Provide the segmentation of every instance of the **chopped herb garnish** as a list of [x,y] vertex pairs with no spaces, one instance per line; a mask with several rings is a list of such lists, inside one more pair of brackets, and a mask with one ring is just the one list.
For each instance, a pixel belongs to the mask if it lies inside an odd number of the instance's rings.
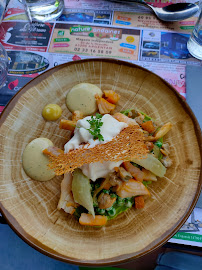
[[98,139],[100,141],[104,141],[104,139],[101,133],[100,134],[100,129],[103,124],[102,119],[102,115],[97,113],[96,116],[91,116],[91,120],[88,120],[86,121],[90,123],[90,129],[87,129],[92,136],[93,134],[93,139]]

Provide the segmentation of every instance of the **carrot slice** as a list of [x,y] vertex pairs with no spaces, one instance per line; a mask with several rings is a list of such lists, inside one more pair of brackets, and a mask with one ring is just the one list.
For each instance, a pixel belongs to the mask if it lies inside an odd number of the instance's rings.
[[136,197],[135,198],[135,208],[140,209],[144,208],[144,197],[142,196],[138,196]]
[[115,92],[112,90],[105,90],[104,93],[105,97],[107,101],[113,104],[116,104],[120,98],[120,95]]
[[91,214],[82,213],[79,219],[79,223],[82,225],[95,226],[101,226],[105,225],[107,221],[107,217],[105,216],[99,215],[95,215],[95,219]]
[[115,109],[115,105],[109,102],[103,98],[101,97],[97,94],[95,96],[98,107],[100,114],[106,114],[111,112]]
[[138,181],[142,182],[144,177],[144,173],[138,168],[133,165],[128,161],[124,162],[123,161],[123,165],[126,170]]
[[141,126],[142,128],[150,133],[153,133],[155,130],[155,128],[152,121],[150,119],[149,121],[142,123]]
[[74,131],[74,130],[76,126],[76,122],[74,121],[62,119],[60,121],[59,128],[62,129],[73,131]]

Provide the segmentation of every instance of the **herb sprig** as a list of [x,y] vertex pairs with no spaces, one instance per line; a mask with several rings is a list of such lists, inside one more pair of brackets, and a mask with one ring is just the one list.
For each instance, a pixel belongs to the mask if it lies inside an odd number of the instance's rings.
[[87,129],[92,136],[93,134],[93,139],[98,139],[100,141],[104,141],[104,137],[101,135],[100,130],[100,129],[103,124],[102,119],[102,115],[97,113],[96,112],[96,116],[91,116],[91,119],[86,121],[90,123],[90,129]]

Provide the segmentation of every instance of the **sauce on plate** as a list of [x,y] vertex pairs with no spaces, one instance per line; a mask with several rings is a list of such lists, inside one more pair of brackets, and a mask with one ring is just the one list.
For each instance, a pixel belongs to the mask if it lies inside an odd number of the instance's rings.
[[36,138],[29,143],[24,150],[22,157],[22,162],[24,170],[29,177],[35,180],[42,181],[47,181],[51,179],[55,176],[55,174],[53,170],[49,169],[48,165],[49,163],[49,159],[48,157],[44,155],[42,151],[50,146],[53,146],[53,144],[49,139],[45,138]]

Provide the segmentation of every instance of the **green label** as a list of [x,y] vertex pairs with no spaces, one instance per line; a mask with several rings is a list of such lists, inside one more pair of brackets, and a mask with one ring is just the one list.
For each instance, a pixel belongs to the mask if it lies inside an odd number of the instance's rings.
[[180,26],[180,29],[187,30],[193,30],[194,28],[194,26]]
[[182,232],[178,232],[172,237],[175,239],[185,240],[189,241],[202,242],[202,235],[196,234],[186,233]]
[[92,29],[92,27],[88,26],[82,26],[78,25],[80,26],[70,27],[70,34],[74,33],[83,32],[90,32]]
[[67,42],[71,40],[68,38],[56,38],[55,37],[54,42]]
[[58,36],[64,36],[64,31],[60,30],[58,32]]

